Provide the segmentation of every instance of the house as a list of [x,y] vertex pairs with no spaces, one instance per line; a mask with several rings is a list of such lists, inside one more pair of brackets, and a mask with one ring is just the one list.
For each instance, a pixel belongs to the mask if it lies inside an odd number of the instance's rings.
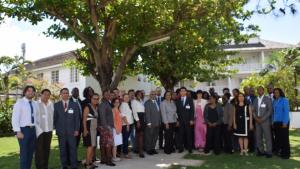
[[[288,48],[297,47],[296,45],[287,44],[283,43],[265,40],[258,38],[249,39],[249,42],[245,44],[231,44],[224,47],[224,50],[237,52],[238,53],[232,56],[227,56],[228,58],[237,57],[241,57],[244,62],[227,68],[232,69],[236,69],[239,71],[230,77],[210,82],[198,82],[190,80],[181,82],[175,87],[185,86],[190,89],[195,90],[200,89],[207,90],[211,87],[215,88],[216,92],[221,93],[223,88],[227,87],[230,89],[239,88],[241,82],[250,75],[261,71],[265,66],[266,62],[272,53],[273,52]],[[74,87],[78,87],[81,93],[85,87],[90,86],[96,91],[100,93],[100,86],[96,80],[91,76],[82,76],[76,68],[68,68],[63,65],[64,61],[75,58],[72,52],[66,52],[34,61],[32,64],[27,66],[27,69],[37,76],[38,78],[46,80],[51,83],[59,83],[71,90]],[[118,88],[121,90],[126,90],[132,89],[139,90],[143,89],[147,93],[156,88],[153,82],[149,81],[145,75],[140,75],[132,77],[128,77],[120,83]]]

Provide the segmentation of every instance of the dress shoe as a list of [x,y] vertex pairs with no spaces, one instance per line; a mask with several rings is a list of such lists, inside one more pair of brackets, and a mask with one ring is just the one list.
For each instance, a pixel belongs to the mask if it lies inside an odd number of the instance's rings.
[[105,165],[110,166],[115,166],[117,165],[111,162],[110,162]]
[[145,158],[145,155],[144,154],[140,154],[139,157],[141,158]]
[[256,156],[260,157],[261,156],[265,156],[267,155],[263,152],[257,151]]
[[154,154],[158,154],[159,153],[155,150],[152,150],[153,155]]
[[265,157],[268,158],[272,158],[272,154],[265,154]]
[[147,151],[148,156],[149,155],[153,155],[154,154],[153,151]]
[[194,152],[191,150],[187,151],[191,154]]
[[178,152],[178,153],[182,153],[184,150],[183,149],[179,149]]

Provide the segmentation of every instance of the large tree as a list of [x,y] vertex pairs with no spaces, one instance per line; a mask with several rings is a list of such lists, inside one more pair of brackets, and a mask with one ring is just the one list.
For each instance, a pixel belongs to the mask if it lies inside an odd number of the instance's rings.
[[[244,27],[240,23],[250,16],[250,12],[244,12],[243,7],[249,0],[242,0],[216,1],[208,0],[142,0],[77,0],[29,0],[23,1],[9,0],[5,0],[0,3],[2,13],[9,17],[15,17],[21,20],[25,20],[35,24],[48,19],[54,22],[46,31],[46,35],[62,39],[74,38],[75,40],[83,43],[85,47],[76,53],[78,57],[77,58],[87,72],[94,76],[96,80],[98,80],[102,90],[116,87],[121,79],[127,64],[134,54],[144,43],[162,38],[168,36],[172,36],[180,27],[186,23],[196,23],[202,19],[222,20],[232,30],[232,34],[239,34]],[[240,22],[232,21],[233,17],[239,18]],[[206,27],[206,25],[197,25],[200,27]],[[219,22],[213,22],[218,26]]]

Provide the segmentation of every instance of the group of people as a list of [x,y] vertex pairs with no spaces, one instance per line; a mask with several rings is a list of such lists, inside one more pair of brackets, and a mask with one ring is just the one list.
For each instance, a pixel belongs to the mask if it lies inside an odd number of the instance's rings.
[[158,154],[156,147],[163,150],[166,155],[176,152],[181,153],[186,149],[190,154],[195,150],[199,151],[208,156],[213,152],[217,155],[222,152],[229,153],[239,151],[241,156],[246,155],[250,152],[255,152],[257,156],[264,156],[268,158],[275,154],[286,160],[290,157],[289,132],[289,103],[281,89],[269,85],[267,93],[263,86],[257,87],[257,97],[253,88],[245,87],[243,93],[233,88],[232,97],[228,88],[223,88],[223,96],[219,96],[212,87],[208,92],[199,90],[194,92],[182,87],[175,91],[166,91],[163,96],[160,88],[151,91],[147,99],[144,90],[131,90],[121,93],[118,89],[102,91],[102,98],[90,87],[85,88],[83,92],[84,100],[80,100],[78,88],[73,88],[70,96],[68,88],[60,89],[60,101],[53,104],[50,100],[52,92],[48,89],[43,89],[39,95],[39,100],[35,102],[36,90],[34,86],[25,86],[23,93],[23,98],[19,99],[14,106],[12,117],[12,125],[20,147],[20,169],[30,169],[34,153],[36,169],[47,169],[53,129],[58,137],[61,165],[63,169],[70,167],[74,169],[78,168],[77,149],[82,136],[83,144],[86,148],[86,157],[82,162],[86,168],[96,168],[95,162],[97,158],[96,153],[97,146],[100,146],[100,163],[113,167],[122,158],[129,159],[133,156],[129,152],[136,153],[140,158],[144,158],[145,154],[150,155]]

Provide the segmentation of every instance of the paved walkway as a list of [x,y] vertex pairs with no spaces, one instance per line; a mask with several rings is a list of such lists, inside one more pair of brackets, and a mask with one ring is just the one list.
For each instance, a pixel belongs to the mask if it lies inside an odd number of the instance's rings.
[[146,156],[146,157],[142,159],[137,157],[135,154],[132,154],[132,159],[122,159],[122,161],[116,163],[117,166],[113,167],[102,165],[99,166],[98,169],[154,169],[167,168],[171,166],[172,164],[176,165],[189,166],[199,166],[204,162],[200,160],[191,160],[183,159],[184,154],[186,153],[174,153],[170,155],[167,155],[160,151],[159,154],[151,156],[147,155]]

